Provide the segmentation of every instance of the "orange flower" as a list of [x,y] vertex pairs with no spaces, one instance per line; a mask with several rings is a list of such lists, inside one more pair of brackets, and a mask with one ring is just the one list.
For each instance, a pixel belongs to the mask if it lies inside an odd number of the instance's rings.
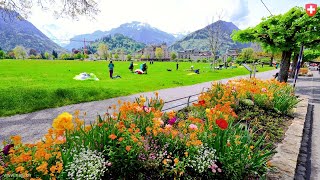
[[117,140],[120,142],[124,140],[123,139],[125,138],[121,137]]
[[61,172],[63,168],[63,164],[61,163],[56,163],[57,171],[59,174]]
[[130,152],[129,151],[131,150],[131,146],[126,146],[126,151]]
[[114,134],[110,134],[112,135],[109,135],[109,138],[113,140],[117,138],[118,137]]
[[16,145],[17,144],[21,144],[21,136],[17,135],[16,136],[12,136],[11,138],[14,144]]
[[49,163],[45,162],[43,163],[35,169],[39,172],[42,172],[45,176],[48,172],[47,168],[48,164]]
[[4,174],[4,167],[0,165],[0,175],[3,174]]
[[56,166],[52,166],[50,169],[51,174],[52,173],[56,173],[55,172],[57,168]]
[[179,160],[180,159],[176,158],[175,157],[174,162],[175,165],[178,164]]
[[[22,166],[20,166],[15,169],[17,173],[24,173],[22,172],[26,169]],[[1,174],[1,173],[0,172],[0,174]]]

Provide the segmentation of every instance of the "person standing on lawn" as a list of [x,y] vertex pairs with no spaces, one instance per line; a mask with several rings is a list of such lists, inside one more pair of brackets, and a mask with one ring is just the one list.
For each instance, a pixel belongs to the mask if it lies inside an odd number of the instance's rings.
[[129,68],[132,73],[133,73],[133,71],[134,67],[133,62],[131,62]]
[[113,74],[114,64],[112,62],[111,60],[108,66],[109,68],[110,78],[112,79],[113,78]]
[[179,63],[177,61],[176,65],[176,69],[177,71],[179,67]]

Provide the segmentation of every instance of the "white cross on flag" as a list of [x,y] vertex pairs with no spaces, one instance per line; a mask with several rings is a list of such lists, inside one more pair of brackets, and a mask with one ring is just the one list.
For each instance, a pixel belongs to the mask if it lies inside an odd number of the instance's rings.
[[306,4],[305,7],[307,14],[312,17],[313,16],[316,14],[317,10],[317,4]]

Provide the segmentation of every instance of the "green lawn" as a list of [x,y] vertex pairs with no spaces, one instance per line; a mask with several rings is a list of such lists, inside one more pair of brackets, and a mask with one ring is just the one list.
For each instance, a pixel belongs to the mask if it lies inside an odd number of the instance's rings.
[[[179,71],[174,70],[176,63],[172,62],[156,62],[152,65],[148,65],[148,75],[139,75],[130,73],[128,69],[129,62],[114,62],[115,66],[114,75],[121,75],[122,79],[110,79],[109,76],[107,66],[109,62],[103,61],[68,61],[28,60],[0,60],[0,75],[1,79],[0,88],[0,116],[5,116],[30,112],[47,108],[55,107],[82,102],[106,99],[119,96],[123,96],[136,93],[157,90],[165,88],[189,85],[247,74],[249,73],[245,68],[241,67],[234,69],[228,69],[216,71],[210,71],[210,67],[209,63],[193,63],[187,62],[179,64]],[[73,77],[81,72],[94,73],[101,81],[79,81],[73,80]],[[190,75],[190,72],[186,71],[192,64],[195,69],[200,69],[200,74]],[[259,65],[258,71],[265,71],[273,69],[265,66],[262,70]],[[142,62],[135,62],[134,70],[138,68]],[[171,73],[166,69],[172,69]]]

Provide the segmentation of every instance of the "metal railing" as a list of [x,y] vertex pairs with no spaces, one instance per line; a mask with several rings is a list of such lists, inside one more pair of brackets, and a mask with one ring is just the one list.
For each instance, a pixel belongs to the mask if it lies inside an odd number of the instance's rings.
[[191,105],[189,104],[197,101],[199,100],[197,99],[190,101],[191,98],[199,95],[203,93],[205,89],[211,89],[206,87],[205,87],[201,90],[203,91],[200,93],[195,94],[191,95],[176,99],[164,102],[164,105],[167,104],[173,103],[184,99],[187,99],[187,102],[176,105],[163,109],[161,110],[164,111],[165,111],[175,108],[182,106],[185,106],[185,104],[187,108],[188,107]]

